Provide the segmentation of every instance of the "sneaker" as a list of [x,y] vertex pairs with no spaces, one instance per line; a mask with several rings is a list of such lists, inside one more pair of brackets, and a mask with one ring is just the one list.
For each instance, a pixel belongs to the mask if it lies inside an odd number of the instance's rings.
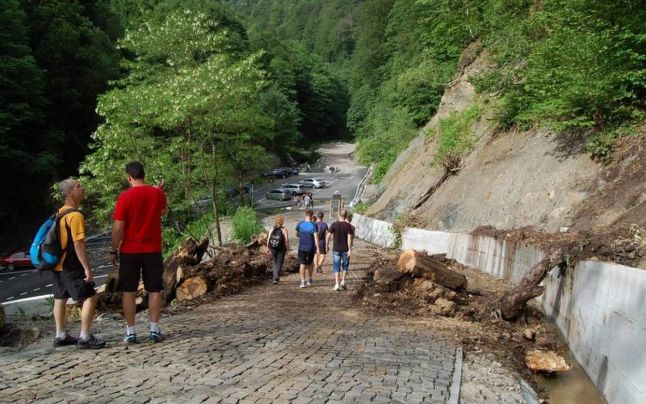
[[335,284],[334,288],[333,289],[333,290],[338,291],[340,290],[340,288],[339,284]]
[[305,288],[306,286],[305,282],[303,281],[301,281],[300,286],[300,288]]
[[63,338],[54,338],[53,345],[55,347],[59,347],[72,345],[76,345],[78,341],[78,339],[68,334]]
[[124,338],[124,342],[128,343],[129,344],[134,344],[138,343],[137,336],[136,334],[127,334]]
[[340,287],[344,290],[348,289],[347,288],[346,284],[345,283],[341,283]]
[[165,335],[159,331],[155,332],[156,331],[150,331],[147,339],[155,343],[161,342],[165,339]]
[[81,339],[79,338],[77,343],[77,347],[80,349],[98,349],[103,348],[106,344],[106,342],[102,340],[97,339],[94,335],[90,335],[90,337],[86,340]]
[[313,282],[311,279],[307,281],[306,285],[307,287],[311,287],[313,283]]
[[273,280],[273,284],[276,285],[274,284],[278,284],[278,280]]

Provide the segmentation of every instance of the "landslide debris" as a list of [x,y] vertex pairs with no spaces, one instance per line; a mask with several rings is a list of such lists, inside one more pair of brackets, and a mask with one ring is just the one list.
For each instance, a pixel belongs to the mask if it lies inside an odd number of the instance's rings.
[[[253,242],[246,245],[231,244],[220,247],[210,247],[206,239],[199,242],[189,237],[164,263],[162,300],[170,311],[193,307],[210,302],[226,295],[232,294],[266,279],[271,276],[272,264],[271,254],[264,245],[266,235],[259,235]],[[118,271],[114,270],[109,274],[105,287],[99,290],[97,309],[101,312],[119,312],[121,308],[121,297],[117,289]],[[283,268],[284,273],[298,272],[297,258],[292,254],[287,254]],[[145,310],[147,306],[147,297],[141,282],[137,294],[137,311]],[[206,253],[208,257],[203,259]]]
[[[363,286],[357,293],[357,299],[369,310],[381,313],[386,312],[397,315],[412,316],[425,320],[438,333],[461,344],[467,352],[486,352],[494,354],[499,361],[514,369],[524,378],[533,381],[536,371],[551,373],[564,368],[527,369],[526,362],[527,353],[535,351],[546,354],[548,358],[558,357],[567,350],[566,344],[561,340],[555,325],[547,321],[542,309],[533,305],[529,305],[518,322],[508,322],[501,319],[500,305],[501,297],[515,287],[510,282],[502,280],[463,265],[443,254],[429,255],[423,259],[425,263],[432,262],[440,263],[443,271],[450,271],[467,279],[466,286],[451,285],[458,277],[433,277],[431,269],[405,272],[398,269],[398,257],[395,253],[381,250],[371,264],[369,273]],[[534,388],[539,387],[533,382]]]

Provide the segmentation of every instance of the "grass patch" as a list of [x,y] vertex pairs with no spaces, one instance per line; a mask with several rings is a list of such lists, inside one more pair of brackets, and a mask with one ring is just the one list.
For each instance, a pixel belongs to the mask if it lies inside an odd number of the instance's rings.
[[474,133],[473,125],[480,119],[482,112],[482,108],[478,105],[473,105],[462,112],[456,112],[441,120],[436,127],[426,135],[430,138],[437,138],[438,146],[433,163],[443,165],[450,160],[460,159],[472,151],[475,146],[476,140]]

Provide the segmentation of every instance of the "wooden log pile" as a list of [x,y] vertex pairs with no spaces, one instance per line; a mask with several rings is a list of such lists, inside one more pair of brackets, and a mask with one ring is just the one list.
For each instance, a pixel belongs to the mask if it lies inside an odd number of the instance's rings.
[[[190,301],[213,291],[224,294],[239,290],[257,280],[269,277],[272,269],[272,256],[265,246],[267,234],[261,234],[246,245],[231,244],[220,247],[209,247],[207,238],[200,241],[188,237],[164,263],[162,301],[166,305],[176,298],[180,303]],[[97,308],[101,311],[121,311],[121,294],[117,291],[118,269],[110,272],[106,285],[100,290]],[[295,257],[291,254],[286,257],[283,271],[290,273],[298,272],[298,264]],[[137,311],[147,309],[147,297],[143,290],[143,284],[139,286]],[[209,250],[210,258],[202,259]]]
[[459,266],[455,261],[447,259],[445,255],[428,255],[424,252],[413,250],[406,250],[401,253],[395,263],[384,260],[374,263],[377,268],[373,276],[373,283],[377,290],[388,292],[394,292],[402,290],[408,290],[422,296],[428,302],[433,304],[434,313],[445,316],[454,316],[457,310],[456,299],[456,291],[464,291],[467,287],[467,280],[465,276],[451,268]]

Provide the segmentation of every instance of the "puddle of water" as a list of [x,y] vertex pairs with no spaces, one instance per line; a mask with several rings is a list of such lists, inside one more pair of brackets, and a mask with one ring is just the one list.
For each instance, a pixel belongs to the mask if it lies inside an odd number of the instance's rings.
[[544,389],[547,396],[547,401],[551,404],[570,404],[574,403],[597,404],[602,404],[606,402],[597,390],[595,386],[583,369],[568,350],[563,356],[572,369],[552,377],[543,376],[541,375],[537,376],[537,382]]

